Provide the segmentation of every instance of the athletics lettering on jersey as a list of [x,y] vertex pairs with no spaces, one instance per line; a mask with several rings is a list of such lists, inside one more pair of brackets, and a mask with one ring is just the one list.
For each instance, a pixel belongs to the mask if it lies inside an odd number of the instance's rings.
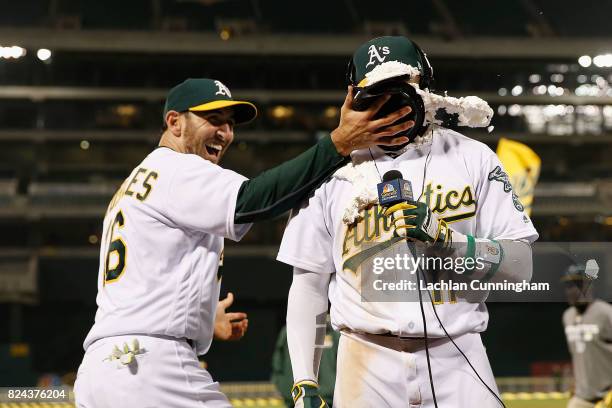
[[420,199],[429,206],[433,212],[441,215],[449,211],[454,211],[460,209],[468,210],[460,214],[454,214],[443,218],[448,223],[456,222],[470,218],[474,216],[476,211],[476,201],[470,185],[464,187],[461,193],[456,190],[443,191],[443,185],[437,184],[435,190],[431,188],[433,187],[431,182],[426,185],[423,195],[424,199]]
[[[343,270],[356,274],[359,267],[362,263],[388,248],[402,239],[393,235],[391,218],[384,215],[384,208],[376,204],[361,211],[358,221],[345,227],[343,244],[342,248]],[[420,201],[424,202],[437,214],[449,214],[442,218],[450,223],[465,220],[475,216],[476,209],[476,201],[470,185],[465,186],[461,192],[452,189],[444,192],[442,184],[429,182],[426,186]],[[434,190],[432,184],[436,186]]]
[[384,208],[379,205],[375,205],[362,210],[360,219],[356,222],[345,227],[342,255],[343,261],[343,270],[348,270],[356,275],[358,267],[364,262],[402,239],[393,235],[392,223],[390,217],[385,217],[384,212]]

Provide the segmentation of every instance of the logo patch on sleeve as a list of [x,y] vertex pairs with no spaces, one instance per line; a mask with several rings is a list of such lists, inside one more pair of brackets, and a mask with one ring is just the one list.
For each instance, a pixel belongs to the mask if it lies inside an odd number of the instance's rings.
[[501,168],[500,166],[496,166],[488,175],[488,180],[498,181],[503,184],[504,192],[508,193],[511,192],[514,206],[519,212],[524,212],[524,207],[521,203],[518,197],[514,192],[508,176]]

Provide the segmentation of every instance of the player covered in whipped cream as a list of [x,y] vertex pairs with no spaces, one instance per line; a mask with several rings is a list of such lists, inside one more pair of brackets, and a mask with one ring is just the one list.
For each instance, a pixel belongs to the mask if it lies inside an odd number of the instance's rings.
[[[460,126],[487,127],[494,113],[486,102],[475,96],[456,98],[431,92],[433,71],[423,51],[409,39],[402,37],[378,37],[367,42],[357,49],[349,65],[347,79],[352,88],[353,110],[365,109],[382,95],[391,95],[379,114],[409,105],[413,111],[397,122],[412,121],[414,125],[404,133],[410,141],[397,147],[377,146],[353,151],[351,162],[339,170],[300,207],[294,210],[286,228],[277,259],[294,267],[293,281],[289,294],[287,317],[288,341],[295,383],[292,393],[297,407],[321,406],[317,384],[321,331],[317,322],[326,312],[330,300],[332,327],[342,333],[339,346],[333,407],[435,407],[493,407],[502,406],[485,349],[480,338],[488,323],[488,313],[484,301],[487,295],[449,291],[423,292],[422,301],[404,293],[378,294],[370,284],[381,276],[373,264],[382,258],[395,259],[397,255],[418,256],[407,244],[407,240],[430,252],[456,258],[479,259],[483,267],[445,272],[456,277],[487,282],[508,281],[513,282],[530,281],[532,272],[531,245],[539,236],[517,197],[497,156],[485,145],[450,129]],[[377,186],[389,170],[398,170],[410,183],[414,198],[387,208],[378,203]],[[418,274],[402,275],[400,270],[386,270],[386,277],[397,275],[415,280]],[[434,392],[430,382],[426,349],[429,353]],[[456,346],[464,352],[473,367],[473,371]],[[434,280],[430,270],[422,274]]]

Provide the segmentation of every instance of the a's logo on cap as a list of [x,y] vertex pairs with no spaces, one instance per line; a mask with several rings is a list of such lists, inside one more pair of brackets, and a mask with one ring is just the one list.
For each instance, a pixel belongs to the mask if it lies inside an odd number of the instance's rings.
[[390,52],[389,48],[388,46],[380,47],[380,50],[384,56],[381,56],[381,54],[376,46],[377,45],[371,44],[368,50],[369,58],[370,56],[369,61],[366,65],[366,69],[370,65],[378,63],[374,60],[376,59],[379,63],[385,62],[386,57]]
[[217,95],[222,95],[226,96],[230,98],[232,97],[230,92],[228,88],[221,82],[217,80],[213,81],[218,88],[218,91],[214,94]]
[[383,194],[388,193],[393,193],[395,190],[394,186],[391,184],[385,184],[383,188]]

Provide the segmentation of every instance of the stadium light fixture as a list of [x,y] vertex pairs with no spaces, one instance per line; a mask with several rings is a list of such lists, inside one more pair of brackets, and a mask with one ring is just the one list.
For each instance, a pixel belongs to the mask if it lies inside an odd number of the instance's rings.
[[11,57],[15,59],[21,58],[21,57],[25,56],[26,52],[27,51],[23,48],[18,46],[11,46],[9,52]]
[[518,116],[520,115],[522,110],[521,106],[517,104],[514,104],[509,106],[508,111],[507,111],[510,116]]
[[232,35],[232,33],[230,29],[228,28],[222,28],[219,33],[220,38],[224,41],[226,41],[230,39]]
[[591,66],[592,61],[591,57],[587,55],[584,55],[578,58],[578,62],[581,66],[586,68],[587,67]]
[[294,113],[294,111],[293,107],[289,106],[278,105],[271,109],[271,114],[273,118],[278,119],[286,119],[292,117]]
[[8,46],[4,47],[0,46],[0,58],[11,59],[17,59],[22,57],[26,55],[26,50],[23,48],[15,45],[13,46]]
[[533,84],[538,83],[541,79],[541,75],[537,74],[531,74],[529,77],[529,82]]
[[593,58],[593,64],[600,68],[605,67],[612,67],[612,54],[608,53],[609,54],[602,54],[598,55]]
[[46,61],[52,56],[52,52],[48,49],[44,48],[42,48],[37,51],[37,55],[38,59],[42,61]]
[[563,74],[558,74],[552,74],[550,78],[551,81],[555,83],[561,83],[564,81],[564,77]]

